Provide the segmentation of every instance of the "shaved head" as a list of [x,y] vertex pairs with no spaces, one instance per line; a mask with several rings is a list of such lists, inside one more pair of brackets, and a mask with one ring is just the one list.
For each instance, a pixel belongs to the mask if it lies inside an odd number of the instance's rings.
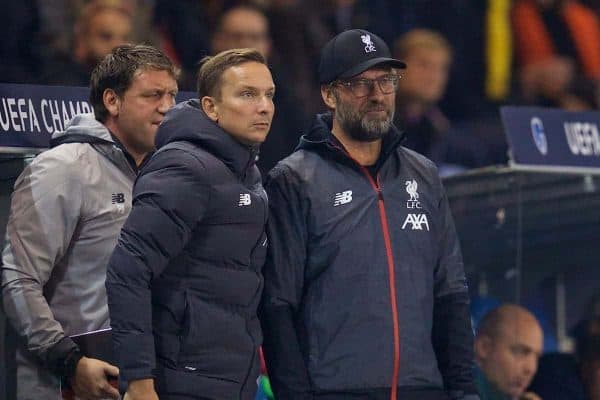
[[477,332],[475,343],[475,351],[478,363],[486,377],[499,390],[512,398],[517,398],[522,395],[536,372],[538,359],[541,354],[543,345],[543,332],[536,318],[523,307],[513,304],[505,304],[491,311],[482,319]]
[[527,327],[536,327],[541,330],[538,322],[534,315],[526,309],[516,304],[504,304],[487,313],[482,319],[477,330],[477,336],[484,335],[491,337],[494,337],[500,333],[503,329],[507,328],[524,326]]

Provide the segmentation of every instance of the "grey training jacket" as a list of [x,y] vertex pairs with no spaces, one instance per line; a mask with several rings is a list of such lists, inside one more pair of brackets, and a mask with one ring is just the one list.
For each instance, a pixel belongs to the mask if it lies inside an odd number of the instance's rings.
[[24,170],[15,183],[0,270],[3,307],[10,325],[18,337],[16,351],[13,351],[16,379],[8,382],[9,386],[16,384],[16,389],[8,390],[20,400],[37,399],[60,399],[60,379],[52,370],[52,364],[75,345],[67,336],[109,328],[109,320],[105,287],[106,267],[121,228],[131,209],[131,193],[136,172],[123,151],[113,140],[108,129],[90,114],[75,116],[64,132],[55,133],[52,140],[65,143],[39,154]]

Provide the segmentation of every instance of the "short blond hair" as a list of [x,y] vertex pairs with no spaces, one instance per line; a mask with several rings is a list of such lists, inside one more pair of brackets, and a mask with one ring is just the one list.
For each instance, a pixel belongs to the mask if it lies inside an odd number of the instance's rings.
[[451,46],[447,39],[441,34],[435,31],[426,29],[413,29],[402,35],[394,42],[394,55],[396,58],[403,59],[407,57],[415,48],[445,51],[452,58],[453,51]]
[[118,1],[102,0],[93,0],[88,3],[80,10],[75,23],[75,35],[81,35],[87,33],[92,19],[97,15],[105,11],[112,11],[120,13],[126,17],[131,21],[133,21],[134,16],[131,9],[122,2]]
[[266,59],[259,51],[253,48],[245,48],[241,49],[232,49],[221,52],[214,56],[208,56],[203,58],[200,62],[200,66],[197,75],[197,91],[200,99],[205,96],[209,96],[217,98],[220,98],[221,78],[224,72],[229,68],[249,62],[256,62],[266,65]]

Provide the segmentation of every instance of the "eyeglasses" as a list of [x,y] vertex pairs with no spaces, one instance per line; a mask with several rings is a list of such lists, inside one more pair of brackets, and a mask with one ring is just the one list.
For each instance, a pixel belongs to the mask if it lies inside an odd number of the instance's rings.
[[379,88],[383,94],[390,94],[396,91],[400,77],[399,75],[393,74],[389,75],[386,75],[376,79],[367,79],[363,78],[346,81],[335,81],[330,85],[341,85],[349,89],[356,98],[364,97],[370,94],[374,89],[375,82],[377,82]]

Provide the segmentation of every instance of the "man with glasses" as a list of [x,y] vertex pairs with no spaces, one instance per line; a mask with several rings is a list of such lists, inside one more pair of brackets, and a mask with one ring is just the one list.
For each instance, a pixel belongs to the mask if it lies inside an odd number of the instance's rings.
[[276,399],[462,399],[478,399],[473,381],[473,344],[467,288],[459,246],[445,193],[433,163],[424,157],[401,146],[402,134],[392,125],[399,69],[407,67],[403,62],[391,58],[388,47],[380,38],[365,30],[350,30],[335,36],[322,50],[319,71],[322,98],[331,112],[317,116],[310,132],[303,136],[297,150],[273,168],[266,182],[270,209],[268,228],[270,246],[264,271],[265,287],[260,315],[265,337],[264,349]]

